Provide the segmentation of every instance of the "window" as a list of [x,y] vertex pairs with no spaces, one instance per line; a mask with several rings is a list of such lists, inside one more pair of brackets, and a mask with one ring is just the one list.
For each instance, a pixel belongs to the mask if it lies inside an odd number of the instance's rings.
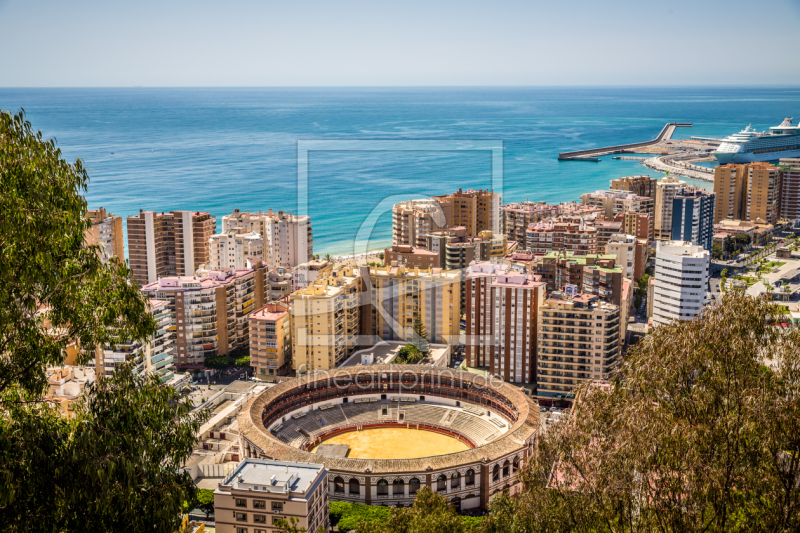
[[360,484],[357,478],[351,478],[349,482],[349,494],[352,495],[360,495]]
[[253,516],[254,522],[258,524],[267,524],[266,515],[257,515],[257,514]]
[[503,465],[503,467],[502,471],[503,477],[507,477],[510,473],[510,461],[506,460]]
[[400,496],[404,495],[404,482],[402,478],[397,478],[392,482],[393,488],[393,496]]
[[273,512],[282,512],[283,508],[283,504],[280,502],[273,502],[272,501],[271,506]]
[[382,479],[377,482],[377,494],[379,497],[382,496],[388,496],[388,487],[389,485],[387,480],[383,479]]
[[492,481],[496,481],[500,479],[500,467],[499,465],[495,465],[493,469],[492,480]]
[[245,513],[235,512],[235,520],[238,521],[247,521],[247,514]]
[[266,502],[263,500],[256,500],[254,501],[253,502],[253,508],[256,509],[266,509]]
[[239,527],[240,528],[236,528],[236,533],[247,533],[247,528],[243,528]]
[[454,472],[451,476],[451,488],[455,489],[459,487],[460,485],[460,473],[456,472]]
[[446,491],[447,489],[447,477],[443,474],[442,474],[437,477],[437,491]]
[[416,494],[420,487],[420,480],[417,478],[412,478],[409,482],[409,494]]
[[342,477],[337,476],[334,480],[334,493],[337,494],[344,494],[344,482]]
[[276,525],[280,522],[278,521],[283,521],[284,519],[280,517],[273,516],[272,523],[274,527]]
[[254,533],[267,533],[266,530],[260,529],[256,529],[255,528]]
[[238,498],[235,501],[236,508],[237,507],[247,507],[246,499]]

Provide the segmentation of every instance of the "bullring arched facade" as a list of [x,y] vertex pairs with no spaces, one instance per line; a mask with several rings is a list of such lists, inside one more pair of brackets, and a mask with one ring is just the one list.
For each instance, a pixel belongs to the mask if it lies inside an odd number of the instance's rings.
[[[378,505],[412,505],[417,490],[424,486],[445,496],[459,508],[485,508],[492,495],[504,491],[513,493],[518,489],[517,474],[533,451],[539,424],[538,406],[520,389],[499,381],[491,382],[483,376],[454,370],[410,365],[370,365],[308,375],[276,385],[252,400],[238,417],[243,456],[311,463],[324,463],[328,469],[330,499]],[[385,426],[395,427],[409,425],[450,435],[468,444],[471,448],[461,452],[414,459],[366,459],[325,456],[308,452],[312,447],[336,432]],[[413,414],[417,405],[438,417],[436,409],[455,414],[444,419],[459,417],[460,426],[424,420]],[[406,401],[410,418],[399,420],[390,409]],[[352,414],[347,420],[336,421],[339,412]],[[357,410],[361,421],[354,423],[352,413]],[[365,407],[356,409],[360,402]]]

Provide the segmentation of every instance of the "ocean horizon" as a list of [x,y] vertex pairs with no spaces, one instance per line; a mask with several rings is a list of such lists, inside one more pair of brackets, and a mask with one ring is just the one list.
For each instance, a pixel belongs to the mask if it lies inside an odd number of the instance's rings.
[[[504,203],[525,200],[555,202],[578,200],[581,193],[608,188],[609,180],[626,175],[662,175],[635,162],[604,159],[599,163],[557,161],[560,152],[654,139],[666,122],[692,122],[694,127],[677,129],[675,138],[726,136],[751,125],[760,131],[780,123],[784,117],[800,115],[800,87],[612,87],[393,87],[213,88],[0,88],[0,109],[15,112],[24,107],[27,119],[48,138],[54,137],[67,159],[83,158],[92,178],[86,196],[90,208],[102,207],[124,218],[144,210],[167,211],[181,209],[208,211],[219,219],[235,209],[298,211],[298,190],[307,191],[308,211],[314,227],[314,253],[346,255],[365,249],[378,249],[391,243],[391,216],[385,210],[392,200],[451,193],[460,188],[490,188],[499,183]],[[492,152],[485,150],[486,141],[502,148],[502,179],[492,176]],[[380,215],[368,241],[354,248],[357,234],[371,214]],[[318,148],[308,152],[306,171],[298,172],[298,148],[310,144]],[[429,150],[425,140],[454,141],[457,150]],[[386,150],[362,150],[360,141],[392,141]],[[686,180],[709,190],[711,183]],[[350,141],[345,149],[333,141]],[[305,178],[298,189],[298,176]]]

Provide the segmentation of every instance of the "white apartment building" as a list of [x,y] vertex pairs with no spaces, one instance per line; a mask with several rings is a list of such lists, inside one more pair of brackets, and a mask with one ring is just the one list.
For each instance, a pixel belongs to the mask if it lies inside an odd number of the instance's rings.
[[282,211],[273,211],[253,213],[241,211],[237,209],[233,213],[222,217],[222,234],[232,229],[242,228],[246,232],[256,232],[263,238],[264,260],[270,267],[294,267],[311,260],[313,253],[313,232],[310,217],[304,215],[300,216]]
[[616,256],[615,264],[622,268],[622,273],[623,277],[631,280],[635,280],[636,252],[637,239],[634,236],[622,234],[613,234],[610,238],[605,247],[605,254]]
[[247,231],[243,228],[234,228],[220,234],[212,235],[209,240],[210,258],[209,270],[246,269],[249,257],[264,257],[264,242],[262,237],[259,233],[252,231]]
[[166,301],[149,298],[149,311],[157,325],[157,330],[154,336],[148,341],[144,343],[120,339],[115,345],[96,348],[94,361],[89,363],[94,369],[98,378],[111,377],[118,367],[127,362],[132,362],[137,372],[145,375],[156,374],[162,382],[168,382],[174,375],[174,342],[171,337],[171,330],[175,326],[173,313]]
[[677,319],[690,320],[701,311],[706,296],[710,259],[709,252],[701,246],[681,241],[657,242],[656,255],[655,282],[653,301],[653,311],[652,318],[654,326],[665,324]]

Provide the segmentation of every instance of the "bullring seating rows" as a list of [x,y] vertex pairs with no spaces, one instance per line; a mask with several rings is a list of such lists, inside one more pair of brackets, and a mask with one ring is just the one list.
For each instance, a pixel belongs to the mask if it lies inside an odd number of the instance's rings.
[[[404,412],[402,422],[407,424],[422,423],[448,427],[466,436],[479,446],[489,442],[495,438],[500,432],[493,422],[479,417],[465,410],[448,408],[440,405],[419,402],[411,403],[391,403],[387,401],[336,404],[323,410],[315,409],[298,418],[288,417],[273,434],[284,443],[297,447],[301,446],[308,440],[313,440],[317,434],[330,427],[356,423],[364,423],[378,421],[400,420],[399,413]],[[387,415],[382,415],[384,407],[387,411]]]

